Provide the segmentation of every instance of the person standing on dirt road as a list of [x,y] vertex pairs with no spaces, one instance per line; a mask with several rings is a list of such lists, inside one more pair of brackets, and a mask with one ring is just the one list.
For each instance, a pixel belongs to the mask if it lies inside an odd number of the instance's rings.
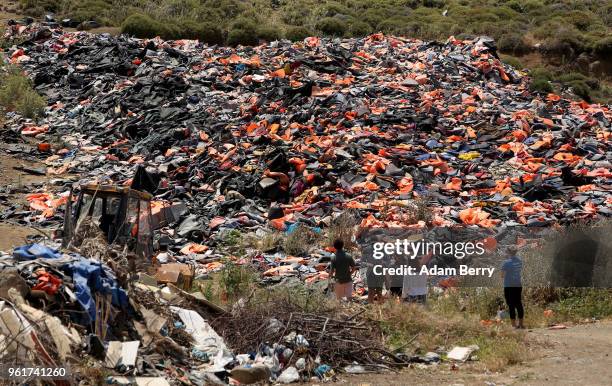
[[[507,304],[512,326],[516,328],[524,328],[523,322],[524,316],[524,310],[522,302],[522,282],[521,277],[522,265],[522,261],[517,255],[517,249],[514,247],[510,247],[508,251],[508,258],[502,263],[501,272],[504,284],[504,296]],[[516,322],[516,316],[518,316],[518,325]]]
[[334,241],[333,246],[336,251],[334,256],[331,261],[330,268],[330,276],[335,279],[335,292],[337,300],[341,300],[346,297],[349,301],[352,297],[353,284],[352,279],[352,274],[355,269],[355,262],[353,258],[345,253],[344,248],[344,242],[339,239]]

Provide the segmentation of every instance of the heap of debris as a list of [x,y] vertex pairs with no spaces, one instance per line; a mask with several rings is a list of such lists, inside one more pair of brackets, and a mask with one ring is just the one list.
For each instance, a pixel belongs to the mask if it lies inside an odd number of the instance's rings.
[[[154,257],[157,267],[150,272],[131,263],[127,250],[117,249],[104,212],[96,223],[81,223],[80,232],[65,249],[35,243],[26,245],[1,258],[0,328],[2,357],[49,366],[92,359],[89,367],[113,369],[109,382],[132,382],[122,375],[174,380],[186,384],[225,383],[230,377],[243,383],[271,380],[290,382],[314,376],[324,379],[343,366],[394,368],[414,360],[386,351],[379,341],[379,331],[360,316],[336,310],[314,314],[289,302],[267,307],[242,303],[230,312],[189,291],[194,281],[222,268],[226,260],[257,266],[268,285],[295,276],[309,284],[326,285],[330,250],[314,247],[291,256],[273,247],[263,251],[252,248],[237,257],[220,246],[237,229],[261,239],[274,233],[319,235],[340,219],[351,227],[452,227],[458,225],[485,228],[520,226],[541,227],[610,216],[610,107],[568,100],[556,95],[531,95],[525,74],[499,61],[490,38],[428,42],[376,34],[360,39],[321,39],[312,37],[296,43],[281,41],[255,47],[210,47],[191,40],[168,41],[65,32],[58,26],[12,23],[5,36],[17,43],[6,52],[12,63],[22,67],[49,104],[44,118],[36,123],[11,114],[2,135],[6,152],[31,154],[45,160],[48,175],[59,176],[52,184],[40,185],[27,196],[28,209],[13,204],[2,212],[2,220],[55,228],[72,215],[73,194],[89,184],[110,184],[141,193],[147,203],[132,213],[133,237],[156,227],[155,246],[166,249]],[[45,145],[31,151],[22,137]],[[338,217],[350,209],[352,216]]]

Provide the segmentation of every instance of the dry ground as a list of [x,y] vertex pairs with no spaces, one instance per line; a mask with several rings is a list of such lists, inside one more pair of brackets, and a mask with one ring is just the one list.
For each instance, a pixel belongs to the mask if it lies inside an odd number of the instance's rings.
[[502,373],[490,373],[462,364],[457,370],[451,370],[449,365],[432,366],[425,369],[409,369],[396,374],[374,374],[347,376],[341,376],[337,384],[366,386],[389,385],[498,385],[582,385],[587,386],[610,385],[612,377],[612,358],[610,351],[612,344],[612,321],[573,326],[563,330],[535,329],[528,332],[528,337],[538,342],[540,347],[534,355],[535,359],[520,365],[509,367]]

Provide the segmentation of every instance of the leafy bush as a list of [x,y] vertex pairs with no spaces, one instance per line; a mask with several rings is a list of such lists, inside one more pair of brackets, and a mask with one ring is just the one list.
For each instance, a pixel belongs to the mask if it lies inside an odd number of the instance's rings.
[[242,30],[255,31],[258,27],[255,20],[244,17],[240,17],[235,20],[231,25],[231,29],[238,29]]
[[596,24],[598,20],[597,16],[592,13],[587,11],[574,10],[569,12],[563,12],[563,18],[568,22],[572,24],[578,29],[582,31],[586,31],[591,25]]
[[608,36],[597,41],[593,44],[593,51],[599,55],[609,58],[612,54],[612,36]]
[[385,20],[378,24],[377,30],[381,31],[385,33],[394,34],[405,34],[405,32],[411,30],[407,27],[413,23],[414,23],[410,18],[402,16],[396,16]]
[[246,5],[242,2],[238,0],[205,0],[202,5],[203,8],[215,9],[220,11],[226,18],[235,18],[246,10]]
[[228,33],[227,44],[231,46],[244,45],[251,45],[253,46],[258,44],[258,40],[257,37],[253,31],[238,29],[233,29]]
[[257,25],[252,21],[248,19],[244,18],[239,18],[233,23],[229,32],[227,40],[227,44],[234,46],[239,45],[257,45],[259,42],[257,36]]
[[583,99],[588,102],[591,102],[591,89],[584,80],[576,80],[575,81],[569,82],[569,84],[574,94],[575,94]]
[[351,36],[358,37],[364,36],[368,35],[372,33],[372,27],[367,23],[359,21],[355,21],[350,24],[349,31]]
[[557,80],[561,82],[569,82],[578,80],[580,81],[584,81],[588,79],[586,76],[580,73],[572,72],[564,74],[558,76]]
[[518,0],[511,0],[507,2],[506,1],[505,6],[517,12],[522,13],[524,10],[521,4]]
[[549,80],[547,80],[544,78],[533,78],[531,83],[530,86],[530,91],[540,93],[548,93],[553,91],[552,85],[551,85]]
[[281,18],[286,24],[294,26],[301,26],[305,24],[305,21],[309,19],[311,15],[311,10],[306,7],[301,7],[295,6],[297,7],[288,7],[283,9]]
[[518,58],[511,56],[502,54],[500,57],[503,62],[519,70],[523,68],[523,64],[522,63]]
[[393,9],[387,8],[372,8],[367,10],[359,15],[360,20],[365,22],[369,24],[369,25],[373,27],[377,27],[381,22],[387,19],[393,15]]
[[497,45],[500,51],[505,52],[519,53],[523,53],[529,51],[530,47],[524,42],[523,37],[520,33],[515,33],[511,34],[507,34],[500,37],[497,42]]
[[16,69],[10,68],[7,74],[0,76],[0,107],[6,111],[15,111],[19,113],[24,117],[29,118],[36,118],[42,115],[46,106],[46,100],[35,92],[32,86],[31,81]]
[[530,70],[530,75],[533,79],[540,78],[545,79],[543,80],[551,81],[553,78],[553,74],[547,69],[543,67],[536,67]]
[[223,33],[219,27],[210,22],[198,23],[194,21],[187,21],[182,24],[180,32],[181,37],[189,39],[197,39],[202,42],[213,45],[218,44],[223,44],[224,40]]
[[331,17],[327,17],[320,20],[316,27],[320,30],[323,34],[331,36],[343,36],[347,30],[347,24],[343,21],[337,18]]
[[79,2],[66,2],[67,6],[62,11],[70,14],[72,19],[81,22],[83,21],[94,20],[104,24],[106,21],[106,14],[112,10],[112,6],[110,3],[103,0],[86,0]]
[[221,289],[229,299],[235,299],[244,294],[250,289],[255,281],[255,274],[251,269],[245,266],[237,265],[230,260],[227,260],[223,269],[221,270],[219,280],[219,285]]
[[352,11],[348,8],[339,3],[335,2],[330,2],[323,7],[318,13],[321,17],[333,17],[337,15],[351,15]]
[[163,35],[167,33],[167,29],[160,23],[154,20],[147,15],[141,14],[134,14],[125,19],[121,26],[121,31],[126,34],[140,38],[150,38]]
[[292,41],[300,41],[308,37],[313,35],[312,32],[305,27],[299,26],[295,27],[289,27],[286,32],[285,35],[286,38]]
[[258,38],[262,39],[268,42],[269,42],[277,40],[284,38],[283,37],[282,31],[281,31],[277,28],[273,26],[260,26],[257,30],[257,34]]
[[44,11],[57,12],[60,8],[62,0],[20,0],[20,4],[22,8],[27,11],[34,9],[39,9]]

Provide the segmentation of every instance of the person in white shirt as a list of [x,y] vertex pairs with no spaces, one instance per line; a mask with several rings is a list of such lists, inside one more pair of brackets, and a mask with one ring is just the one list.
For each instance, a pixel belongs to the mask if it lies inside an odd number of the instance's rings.
[[411,266],[414,266],[416,270],[415,275],[404,275],[403,281],[402,296],[405,302],[416,303],[425,304],[426,302],[428,291],[428,275],[425,273],[421,274],[420,271],[422,266],[426,264],[431,259],[431,254],[419,257],[421,258],[413,260]]

